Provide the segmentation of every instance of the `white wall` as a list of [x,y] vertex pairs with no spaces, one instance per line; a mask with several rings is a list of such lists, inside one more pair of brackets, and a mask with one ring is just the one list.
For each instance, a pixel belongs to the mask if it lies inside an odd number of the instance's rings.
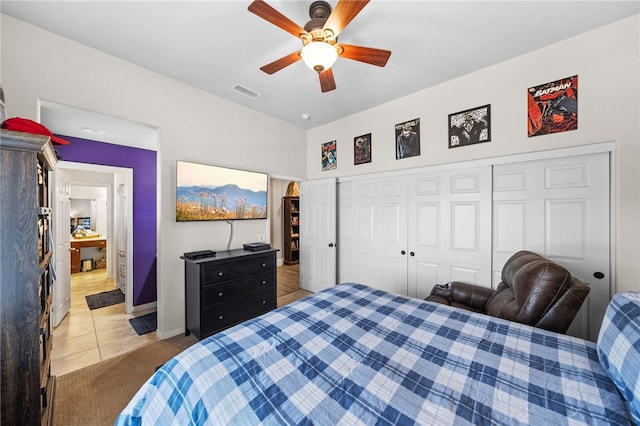
[[[314,179],[380,172],[559,148],[614,141],[616,145],[614,186],[615,230],[614,235],[617,291],[640,290],[640,169],[639,165],[640,123],[640,39],[639,30],[640,14],[525,55],[314,129],[308,132],[307,151],[308,179]],[[527,88],[574,75],[579,75],[579,121],[577,130],[558,134],[527,138]],[[480,106],[491,103],[491,122],[492,142],[448,149],[448,114]],[[394,125],[415,118],[421,118],[421,156],[396,160]],[[372,163],[353,166],[353,137],[372,132]],[[336,139],[338,165],[337,170],[322,172],[320,159],[321,143]]]
[[[307,132],[277,120],[42,30],[1,14],[1,80],[5,93],[8,115],[37,119],[38,100],[46,100],[146,124],[159,129],[159,169],[158,328],[161,338],[182,332],[184,324],[183,297],[184,286],[183,267],[179,257],[183,252],[208,248],[218,250],[225,248],[229,232],[227,223],[175,223],[175,161],[179,159],[314,179],[370,173],[610,141],[616,141],[615,250],[618,291],[640,289],[640,191],[639,164],[640,123],[639,15],[526,55],[354,115]],[[570,76],[579,74],[579,129],[571,132],[532,138],[526,138],[526,91],[528,87]],[[447,150],[447,114],[490,103],[492,110],[492,142]],[[395,161],[394,124],[417,117],[421,118],[422,155]],[[235,225],[233,247],[239,247],[243,242],[254,241],[270,227],[266,221],[247,221]],[[373,163],[353,166],[353,137],[372,132]],[[338,140],[338,170],[322,173],[320,166],[320,144],[333,139]]]
[[280,250],[277,254],[277,265],[283,265],[283,238],[282,215],[282,198],[286,193],[286,189],[289,182],[288,180],[276,179],[271,179],[270,184],[270,209],[271,225],[269,242],[272,248]]
[[[1,15],[1,73],[8,114],[38,120],[38,100],[54,102],[146,124],[158,129],[158,188],[159,206],[158,217],[158,331],[161,339],[184,331],[184,266],[179,256],[188,251],[206,249],[221,250],[226,248],[229,232],[228,223],[175,223],[175,164],[177,159],[293,176],[305,176],[306,132],[301,129],[74,42],[5,15]],[[235,224],[232,248],[241,247],[243,243],[258,240],[258,234],[266,234],[270,224],[266,221],[242,221]]]

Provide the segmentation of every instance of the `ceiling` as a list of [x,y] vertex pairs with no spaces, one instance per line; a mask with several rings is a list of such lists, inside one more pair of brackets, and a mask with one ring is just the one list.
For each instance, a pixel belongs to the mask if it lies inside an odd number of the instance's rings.
[[[214,1],[22,1],[1,0],[0,9],[4,13],[73,40],[305,129],[313,128],[560,41],[575,35],[640,13],[640,1],[430,1],[372,0],[340,34],[340,42],[390,50],[392,54],[386,67],[382,68],[339,57],[333,68],[337,90],[321,93],[317,74],[300,61],[272,75],[264,74],[259,67],[300,49],[302,44],[296,37],[247,11],[250,0]],[[266,0],[270,5],[302,27],[309,19],[308,10],[311,1]],[[77,116],[73,111],[51,105],[59,123]],[[254,100],[232,89],[237,84],[260,94]],[[88,134],[58,127],[52,132],[88,138]],[[88,126],[76,120],[68,126],[85,127],[100,126],[100,115],[95,115],[98,122]],[[104,117],[116,123],[118,118]]]

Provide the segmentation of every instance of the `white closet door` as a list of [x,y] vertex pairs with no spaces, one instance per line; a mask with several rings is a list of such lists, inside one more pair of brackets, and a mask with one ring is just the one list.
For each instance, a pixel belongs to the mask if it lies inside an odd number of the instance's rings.
[[336,215],[337,206],[336,191],[336,179],[325,179],[313,181],[305,181],[301,182],[300,209],[300,264],[301,286],[305,290],[316,292],[335,285],[336,281]]
[[408,240],[409,254],[408,263],[409,295],[424,299],[430,292],[433,286],[455,280],[491,287],[491,166],[473,168],[460,168],[420,174],[409,178],[409,189]]
[[340,257],[340,282],[349,281],[363,283],[379,289],[399,294],[407,295],[407,263],[406,178],[403,176],[348,181],[339,183],[340,213],[339,217]]
[[564,266],[575,276],[590,285],[590,294],[570,329],[568,334],[596,341],[606,306],[610,298],[610,274],[609,153],[600,153],[581,156],[568,157],[494,166],[494,250],[493,257],[494,283],[498,283],[503,265],[514,252],[523,249],[534,251]]

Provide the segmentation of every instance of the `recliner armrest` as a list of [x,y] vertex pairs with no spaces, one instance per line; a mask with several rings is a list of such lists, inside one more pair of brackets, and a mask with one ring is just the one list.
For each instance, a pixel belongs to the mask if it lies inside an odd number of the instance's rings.
[[444,298],[448,300],[450,299],[450,296],[451,290],[448,283],[446,284],[438,284],[433,287],[430,295],[433,296],[438,296]]
[[476,285],[460,282],[451,282],[450,285],[451,293],[450,300],[458,305],[466,305],[483,312],[486,304],[490,297],[494,294],[494,290]]

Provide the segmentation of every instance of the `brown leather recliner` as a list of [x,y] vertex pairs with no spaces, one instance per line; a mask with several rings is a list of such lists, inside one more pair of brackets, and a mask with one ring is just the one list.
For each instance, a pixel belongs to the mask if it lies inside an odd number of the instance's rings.
[[502,271],[502,281],[495,290],[461,282],[453,282],[443,285],[436,285],[429,296],[425,300],[462,308],[556,332],[565,333],[585,300],[590,290],[588,286],[574,277],[563,267],[535,253],[528,251],[518,251],[505,264]]

